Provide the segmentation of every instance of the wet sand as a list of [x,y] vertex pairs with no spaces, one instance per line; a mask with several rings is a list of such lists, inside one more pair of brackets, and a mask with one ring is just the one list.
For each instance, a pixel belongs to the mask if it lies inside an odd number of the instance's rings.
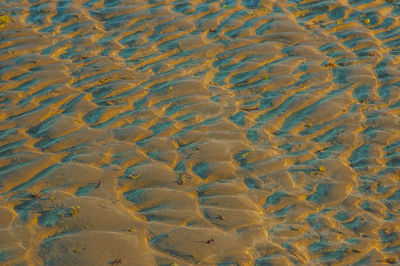
[[156,0],[2,0],[0,4],[0,117],[0,265],[355,265],[400,264],[400,1],[334,1],[180,0],[176,1]]

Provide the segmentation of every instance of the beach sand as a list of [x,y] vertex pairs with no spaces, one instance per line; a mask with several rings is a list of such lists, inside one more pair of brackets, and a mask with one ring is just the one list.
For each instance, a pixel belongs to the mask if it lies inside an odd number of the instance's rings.
[[1,0],[0,5],[0,151],[0,265],[364,265],[400,264],[400,1],[323,0],[319,1],[207,0]]

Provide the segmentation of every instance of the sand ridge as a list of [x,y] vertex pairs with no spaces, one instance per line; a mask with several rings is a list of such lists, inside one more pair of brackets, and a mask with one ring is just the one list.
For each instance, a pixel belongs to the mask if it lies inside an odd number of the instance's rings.
[[400,132],[399,1],[339,1],[195,0],[191,1],[99,0],[18,0],[0,2],[0,14],[9,17],[0,31],[0,264],[9,265],[305,265],[374,265],[399,263]]

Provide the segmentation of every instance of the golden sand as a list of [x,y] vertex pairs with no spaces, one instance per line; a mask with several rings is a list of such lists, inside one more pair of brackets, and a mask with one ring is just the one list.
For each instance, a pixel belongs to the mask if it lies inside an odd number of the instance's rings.
[[0,5],[0,265],[308,265],[379,265],[400,263],[400,3],[396,0],[345,1],[183,0],[1,0]]

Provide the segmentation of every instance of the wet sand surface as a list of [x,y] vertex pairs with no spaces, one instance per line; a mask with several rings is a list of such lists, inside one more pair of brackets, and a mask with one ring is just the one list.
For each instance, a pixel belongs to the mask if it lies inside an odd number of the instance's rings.
[[0,5],[0,101],[0,264],[9,265],[319,265],[382,265],[399,263],[400,244],[400,1],[358,1],[354,0],[286,1],[228,0],[224,1],[100,0],[1,0]]

